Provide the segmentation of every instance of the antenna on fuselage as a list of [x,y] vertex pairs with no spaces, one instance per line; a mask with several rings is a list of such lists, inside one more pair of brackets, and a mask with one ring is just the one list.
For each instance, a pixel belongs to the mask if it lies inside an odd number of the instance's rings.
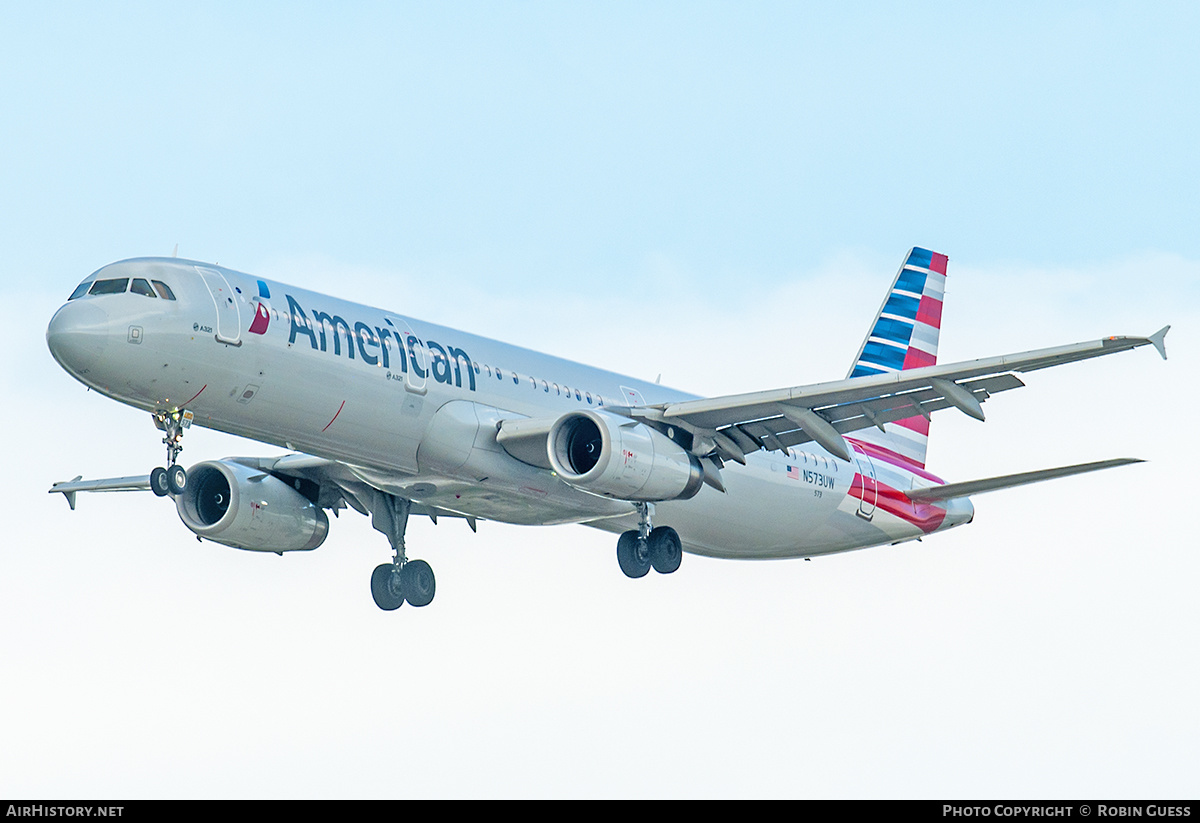
[[178,243],[176,243],[174,247],[174,249],[172,253],[172,258],[176,258],[177,257],[178,249]]

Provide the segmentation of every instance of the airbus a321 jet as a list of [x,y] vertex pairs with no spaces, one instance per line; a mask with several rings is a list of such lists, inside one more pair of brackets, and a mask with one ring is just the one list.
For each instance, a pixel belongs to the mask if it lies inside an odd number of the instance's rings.
[[[173,258],[141,258],[112,263],[86,278],[50,320],[47,344],[61,367],[90,388],[150,414],[164,434],[166,464],[143,476],[53,484],[74,509],[77,492],[146,490],[172,499],[185,526],[201,538],[236,548],[280,553],[316,549],[327,538],[328,512],[352,507],[388,538],[394,557],[371,574],[371,593],[381,609],[427,605],[435,595],[435,577],[427,562],[408,558],[404,537],[410,515],[464,519],[474,531],[478,519],[529,525],[579,523],[616,533],[618,566],[630,578],[676,572],[684,552],[726,558],[798,558],[897,543],[968,523],[973,519],[972,494],[1137,462],[1119,459],[947,484],[924,466],[931,414],[949,407],[983,421],[982,401],[1023,385],[1017,374],[1153,344],[1164,360],[1166,327],[1148,337],[1124,336],[945,365],[936,363],[947,256],[914,247],[906,257],[844,380],[707,399],[426,322],[208,264]],[[280,457],[234,457],[197,463],[186,470],[177,462],[183,433],[194,424],[280,446],[291,453]]]

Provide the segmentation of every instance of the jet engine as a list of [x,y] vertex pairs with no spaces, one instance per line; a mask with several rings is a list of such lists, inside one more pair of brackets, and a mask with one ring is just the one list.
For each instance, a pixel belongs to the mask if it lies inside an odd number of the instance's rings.
[[549,460],[557,474],[569,485],[585,491],[617,499],[635,501],[660,501],[692,498],[703,485],[703,469],[698,459],[665,435],[643,423],[601,411],[588,410],[569,413],[558,419],[551,427],[547,442]]
[[312,550],[322,544],[328,532],[328,519],[325,512],[285,482],[271,475],[228,460],[201,462],[188,470],[185,490],[175,500],[180,518],[191,531],[203,538],[241,549],[274,552]]

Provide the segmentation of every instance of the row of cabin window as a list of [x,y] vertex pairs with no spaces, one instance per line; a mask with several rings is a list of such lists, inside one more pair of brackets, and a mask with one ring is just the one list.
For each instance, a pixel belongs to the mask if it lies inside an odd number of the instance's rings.
[[[573,390],[565,385],[561,387],[556,383],[548,383],[544,378],[541,382],[542,391],[549,393],[552,388],[557,396],[565,396],[569,399],[573,393],[577,401],[600,406],[604,405],[603,397],[577,389]],[[473,361],[472,365],[477,376],[485,375],[490,378],[494,375],[499,381],[504,379],[503,370]],[[275,321],[282,317],[283,322],[292,322],[291,314],[272,308]],[[297,324],[306,327],[317,325],[298,315],[295,319]],[[370,342],[379,346],[365,330],[358,333],[364,342]],[[520,385],[520,376],[515,372],[510,372],[514,385]],[[536,378],[529,376],[531,388],[537,391],[538,383]],[[333,327],[327,320],[321,323],[327,331],[334,331]],[[468,364],[463,358],[458,357],[460,367]],[[438,353],[430,353],[430,357],[441,358]]]
[[[604,404],[603,398],[599,395],[594,396],[589,392],[578,389],[572,389],[565,385],[561,387],[556,383],[549,383],[544,379],[540,381],[542,390],[547,394],[553,389],[556,396],[564,396],[570,399],[573,391],[576,401],[603,406]],[[476,375],[480,375],[482,369],[486,376],[491,377],[493,373],[492,367],[485,364],[474,363]],[[532,376],[527,376],[532,389],[537,390],[539,381]],[[514,385],[520,385],[520,376],[515,372],[511,372]],[[494,372],[497,379],[503,380],[503,370],[495,367]]]
[[793,458],[799,458],[802,462],[807,464],[811,461],[814,465],[818,465],[827,470],[831,470],[836,473],[838,470],[838,465],[836,460],[832,461],[825,457],[805,452],[798,452],[788,449]]
[[148,281],[142,278],[133,278],[130,286],[130,278],[114,278],[81,283],[67,300],[77,299],[85,295],[103,295],[124,293],[128,290],[135,294],[151,298],[161,298],[167,300],[176,300],[172,291],[164,282],[157,280]]

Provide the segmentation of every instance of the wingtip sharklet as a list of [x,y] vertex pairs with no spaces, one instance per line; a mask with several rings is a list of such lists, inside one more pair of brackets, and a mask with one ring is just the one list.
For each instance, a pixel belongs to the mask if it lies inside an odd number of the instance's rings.
[[1148,337],[1148,339],[1158,352],[1163,360],[1167,360],[1167,356],[1165,348],[1165,337],[1171,327],[1169,324]]

